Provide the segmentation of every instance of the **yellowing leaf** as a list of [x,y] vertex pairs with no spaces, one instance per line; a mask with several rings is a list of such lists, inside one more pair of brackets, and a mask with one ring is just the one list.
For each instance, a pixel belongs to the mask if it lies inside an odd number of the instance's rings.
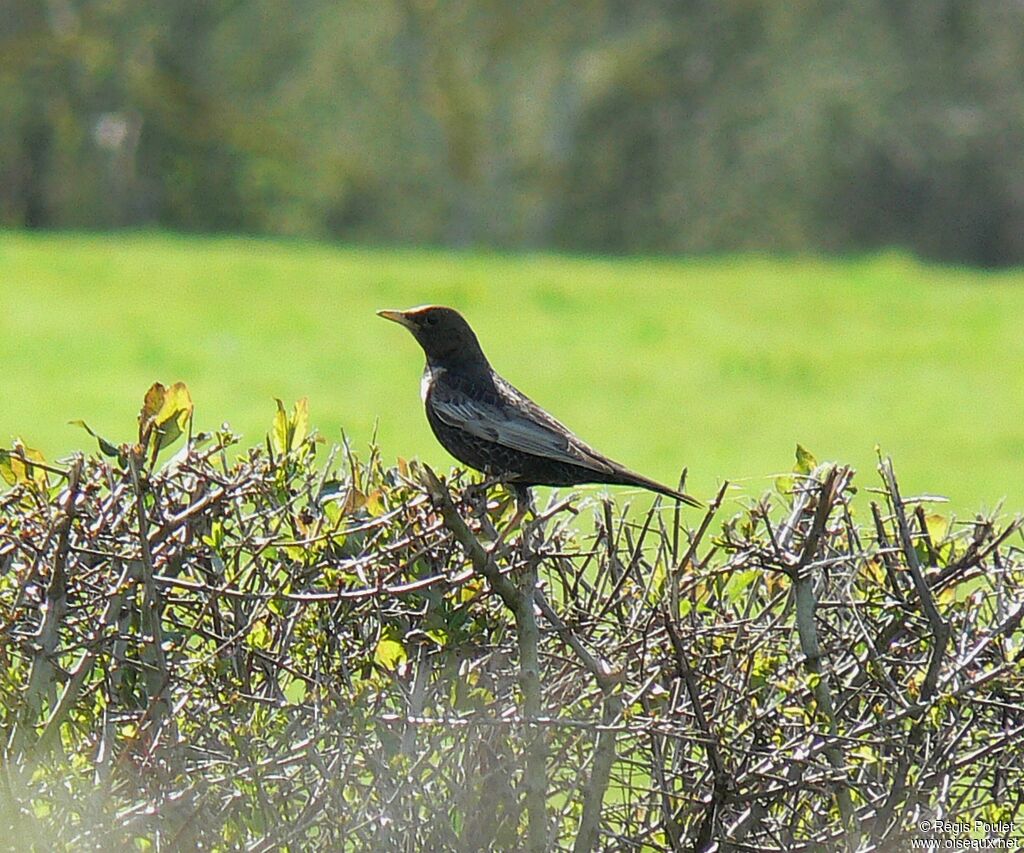
[[480,595],[483,589],[483,584],[481,579],[474,577],[469,580],[460,587],[458,591],[458,596],[461,603],[465,603],[474,599]]
[[139,443],[150,450],[151,455],[154,460],[159,450],[169,445],[185,431],[193,414],[194,406],[187,386],[181,382],[177,382],[168,388],[159,383],[154,383],[147,392],[139,416]]
[[359,489],[352,487],[346,495],[343,505],[343,510],[344,514],[350,514],[360,509],[365,505],[367,498]]
[[907,693],[912,699],[916,700],[920,694],[920,690],[923,682],[923,676],[916,674],[911,674],[906,682]]
[[290,445],[292,449],[297,448],[305,439],[309,432],[309,411],[308,398],[304,397],[295,402],[291,419],[291,440]]
[[784,588],[785,584],[785,576],[780,572],[765,572],[763,576],[763,580],[766,592],[769,596],[773,596]]
[[865,573],[878,585],[884,585],[886,581],[886,573],[883,565],[878,558],[872,558],[864,564]]
[[156,421],[162,425],[173,418],[183,430],[194,409],[194,405],[189,391],[185,383],[179,381],[173,384],[166,394],[164,402]]
[[161,409],[166,392],[166,388],[160,382],[152,384],[145,394],[143,405],[139,415],[140,433],[140,443],[143,443],[143,429],[154,420],[156,415]]
[[0,476],[10,485],[33,483],[38,486],[45,487],[48,481],[46,471],[31,464],[32,461],[45,462],[45,458],[39,450],[26,447],[16,440],[14,447],[15,455],[6,450],[0,450]]
[[254,623],[246,638],[246,642],[251,648],[265,650],[270,648],[272,641],[272,635],[265,621],[261,619]]
[[943,516],[938,514],[932,513],[925,516],[925,522],[929,536],[934,544],[939,544],[945,537],[949,527],[949,520]]
[[383,500],[383,492],[379,489],[375,489],[366,497],[364,506],[367,512],[372,516],[376,517],[382,515],[386,510]]
[[0,450],[0,476],[10,485],[16,485],[19,481],[19,477],[14,466],[17,460],[12,459],[8,450]]
[[399,665],[407,660],[407,653],[402,643],[394,639],[382,637],[377,644],[374,654],[374,661],[379,665],[386,669],[393,670]]

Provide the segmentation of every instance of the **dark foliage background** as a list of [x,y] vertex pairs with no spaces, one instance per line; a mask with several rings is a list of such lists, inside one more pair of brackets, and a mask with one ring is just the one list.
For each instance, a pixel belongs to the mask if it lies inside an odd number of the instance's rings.
[[5,0],[0,31],[0,224],[35,227],[163,226],[179,229],[288,234],[394,243],[537,247],[610,252],[698,252],[745,249],[850,251],[897,244],[931,257],[989,265],[1021,263],[1024,253],[1024,6],[1015,1],[908,0],[776,3],[760,0],[673,3],[662,0],[504,3],[493,0],[384,0],[378,3],[320,0],[283,4],[259,0]]

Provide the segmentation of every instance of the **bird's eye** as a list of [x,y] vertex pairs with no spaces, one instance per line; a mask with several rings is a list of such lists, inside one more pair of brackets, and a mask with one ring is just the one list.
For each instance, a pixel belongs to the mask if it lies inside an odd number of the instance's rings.
[[438,321],[438,316],[431,314],[426,317],[427,324],[432,326],[436,325]]

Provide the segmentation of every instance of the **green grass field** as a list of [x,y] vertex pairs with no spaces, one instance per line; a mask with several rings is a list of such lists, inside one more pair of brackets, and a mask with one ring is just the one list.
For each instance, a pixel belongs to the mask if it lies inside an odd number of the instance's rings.
[[0,366],[3,378],[0,442],[19,436],[51,457],[92,446],[90,437],[66,421],[80,417],[114,440],[129,440],[142,394],[151,382],[185,380],[192,390],[199,429],[228,422],[250,442],[260,442],[272,418],[275,398],[309,397],[313,422],[330,441],[346,432],[358,446],[368,443],[376,425],[385,459],[414,456],[444,466],[451,462],[429,434],[419,399],[420,351],[407,332],[374,316],[374,309],[440,301],[460,308],[475,327],[494,366],[598,448],[651,476],[673,482],[682,466],[690,466],[690,490],[705,497],[725,478],[754,495],[771,485],[771,475],[791,468],[795,443],[859,468],[861,485],[875,485],[875,443],[893,456],[905,491],[948,494],[960,514],[993,505],[1005,496],[1008,512],[1024,508],[1024,272],[989,273],[925,265],[897,253],[847,260],[796,258],[623,259],[347,248],[311,243],[139,234],[107,236],[0,232]]

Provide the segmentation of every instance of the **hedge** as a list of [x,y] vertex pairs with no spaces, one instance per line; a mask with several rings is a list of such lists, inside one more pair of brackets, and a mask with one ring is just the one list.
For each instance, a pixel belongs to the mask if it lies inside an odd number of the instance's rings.
[[500,486],[487,492],[460,470],[441,476],[414,462],[386,466],[374,448],[328,447],[309,427],[307,406],[279,407],[265,446],[245,449],[229,430],[193,436],[189,392],[180,385],[150,388],[139,421],[139,440],[50,464],[21,443],[0,454],[7,489],[0,494],[0,825],[17,848],[47,850],[513,850],[902,850],[916,837],[947,838],[949,829],[1008,837],[1024,806],[1024,576],[1019,519],[942,517],[931,498],[902,497],[890,459],[879,459],[879,485],[857,492],[853,470],[799,453],[794,473],[754,500],[722,487],[703,514],[625,491],[610,499],[557,492],[522,526],[510,527],[515,501]]

